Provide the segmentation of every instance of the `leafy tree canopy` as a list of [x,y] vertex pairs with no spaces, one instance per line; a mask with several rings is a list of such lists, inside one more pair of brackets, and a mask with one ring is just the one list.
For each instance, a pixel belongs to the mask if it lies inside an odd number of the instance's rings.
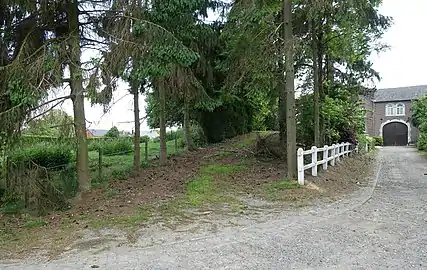
[[118,138],[120,135],[120,133],[117,127],[115,126],[114,126],[103,136],[110,138]]
[[58,109],[54,109],[43,115],[40,118],[33,120],[28,123],[28,127],[24,130],[25,134],[38,135],[42,136],[63,137],[70,137],[74,136],[73,116],[72,117],[62,110]]

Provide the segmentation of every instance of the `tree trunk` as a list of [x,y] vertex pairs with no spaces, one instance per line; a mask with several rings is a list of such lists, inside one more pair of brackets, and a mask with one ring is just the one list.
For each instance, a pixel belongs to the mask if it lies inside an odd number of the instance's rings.
[[319,140],[320,145],[318,146],[323,146],[325,143],[325,127],[324,118],[321,113],[322,107],[325,101],[324,72],[324,68],[323,61],[325,49],[323,43],[323,34],[321,31],[320,34],[317,38],[318,44],[317,49],[318,47],[318,65],[317,63],[318,69],[318,76],[319,84],[318,82],[319,92],[319,136],[320,142]]
[[314,145],[318,147],[320,146],[320,119],[319,98],[319,84],[320,82],[319,77],[318,54],[319,54],[318,49],[318,45],[316,29],[316,22],[313,18],[311,21],[311,27],[312,49],[313,72],[313,79],[314,113]]
[[333,90],[334,82],[334,67],[333,62],[329,55],[326,55],[326,76],[328,88],[324,92],[325,95],[331,93],[332,88]]
[[292,28],[292,0],[284,0],[283,4],[284,24],[285,50],[285,69],[286,73],[285,77],[286,93],[286,117],[287,151],[287,164],[288,178],[293,180],[296,176],[297,170],[296,158],[297,160],[296,151],[296,116],[295,114],[296,110],[295,106],[294,69],[294,44]]
[[85,191],[90,189],[91,185],[89,176],[88,159],[88,154],[87,133],[85,119],[84,96],[83,79],[81,65],[81,59],[80,36],[78,16],[79,16],[78,5],[77,1],[73,1],[69,4],[68,15],[69,27],[71,35],[69,39],[69,47],[71,64],[69,65],[71,82],[70,84],[74,115],[74,124],[77,143],[76,170],[77,168],[77,179],[80,191]]
[[[282,56],[278,63],[277,67],[278,79],[277,90],[276,90],[278,97],[278,119],[279,127],[280,147],[284,152],[286,148],[286,96],[285,79],[284,72],[285,74],[285,69]],[[284,26],[282,26],[282,30],[279,33],[279,35],[284,41],[285,37]],[[284,11],[281,15],[281,20],[278,24],[282,24],[284,20]],[[284,48],[279,47],[278,50],[283,57]]]
[[187,96],[187,94],[184,98],[184,103],[185,101],[184,108],[184,122],[183,126],[184,132],[185,141],[187,149],[187,150],[191,151],[195,150],[195,146],[191,136],[190,129],[190,117],[189,102]]
[[286,132],[286,90],[285,83],[284,70],[284,66],[282,62],[278,62],[278,77],[277,92],[279,93],[278,110],[279,133],[280,141],[280,145],[281,149],[285,150],[286,148],[287,135]]
[[165,117],[166,111],[166,102],[165,91],[166,91],[164,82],[164,78],[159,79],[159,85],[158,89],[159,93],[159,114],[160,136],[160,165],[166,165],[167,156],[166,139],[166,115]]
[[134,137],[134,148],[133,169],[136,174],[139,171],[141,162],[140,155],[140,122],[139,117],[140,119],[139,112],[139,91],[137,84],[132,87],[132,88],[134,103],[134,132],[135,130]]

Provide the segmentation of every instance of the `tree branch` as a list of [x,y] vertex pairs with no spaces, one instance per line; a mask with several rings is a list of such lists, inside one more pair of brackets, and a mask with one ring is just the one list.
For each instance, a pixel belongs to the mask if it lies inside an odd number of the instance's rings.
[[34,111],[48,104],[59,100],[62,100],[58,103],[66,101],[64,100],[72,97],[70,96],[72,95],[67,95],[69,96],[65,96],[53,99],[46,102],[35,107],[30,109],[28,112]]

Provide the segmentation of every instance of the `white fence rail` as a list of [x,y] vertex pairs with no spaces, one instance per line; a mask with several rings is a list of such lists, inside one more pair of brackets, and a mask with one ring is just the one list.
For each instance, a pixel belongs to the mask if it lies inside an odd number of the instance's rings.
[[[311,176],[317,176],[318,170],[318,166],[322,164],[323,170],[328,170],[328,165],[335,166],[344,156],[349,156],[351,152],[355,151],[357,154],[358,150],[358,146],[351,150],[352,143],[342,143],[340,144],[334,144],[331,146],[326,145],[322,148],[318,148],[314,146],[309,150],[305,150],[301,148],[298,149],[297,154],[298,183],[301,185],[304,185],[304,174],[306,170],[311,168]],[[307,164],[304,164],[304,156],[311,155],[311,163]],[[320,152],[322,156],[319,155]],[[321,159],[318,158],[321,157]]]

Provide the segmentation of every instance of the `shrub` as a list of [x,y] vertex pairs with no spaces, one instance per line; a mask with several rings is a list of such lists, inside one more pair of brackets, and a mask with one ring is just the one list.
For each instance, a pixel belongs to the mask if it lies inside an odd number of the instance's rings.
[[103,141],[105,140],[102,139],[92,139],[88,140],[88,151],[98,151],[101,146]]
[[[206,145],[207,144],[207,140],[202,128],[196,123],[190,126],[190,135],[193,141],[193,144],[197,147],[202,147]],[[186,144],[184,136],[184,131],[182,130],[183,131],[180,130],[178,138],[178,145],[180,148],[184,148]]]
[[145,136],[141,136],[140,139],[140,143],[150,142],[148,141],[150,141],[150,137],[146,135]]
[[375,146],[383,146],[383,138],[380,136],[375,136],[371,137],[373,138]]
[[130,138],[118,138],[120,139],[110,140],[106,140],[101,143],[100,146],[102,146],[102,151],[104,155],[125,155],[132,151],[133,149],[133,144]]
[[10,153],[10,159],[12,163],[19,164],[32,162],[40,166],[48,168],[60,168],[72,162],[73,156],[72,151],[72,147],[70,145],[60,144],[55,144],[43,142],[31,146],[19,148]]
[[166,141],[172,141],[176,139],[174,138],[180,139],[178,138],[183,138],[183,130],[181,129],[176,130],[178,131],[170,131],[166,133]]
[[208,143],[202,127],[196,123],[195,123],[190,126],[190,135],[193,140],[193,142],[197,147],[201,147],[206,145]]
[[112,138],[118,138],[120,135],[120,133],[117,127],[113,126],[105,135],[105,137]]
[[427,136],[423,133],[421,133],[418,139],[417,143],[417,147],[418,149],[423,151],[427,151]]
[[360,135],[358,137],[359,150],[361,153],[365,153],[365,145],[368,144],[369,149],[373,149],[375,146],[375,142],[374,138],[370,136]]

